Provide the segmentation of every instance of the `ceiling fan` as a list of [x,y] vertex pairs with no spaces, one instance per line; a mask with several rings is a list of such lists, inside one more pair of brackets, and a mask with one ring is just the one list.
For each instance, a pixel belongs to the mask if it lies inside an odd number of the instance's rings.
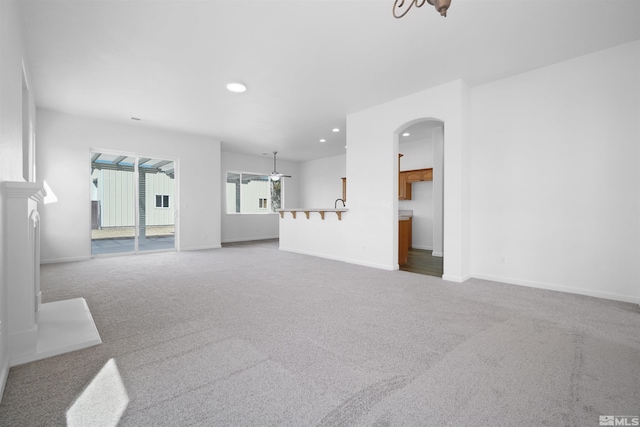
[[275,181],[277,181],[284,177],[291,177],[290,175],[286,175],[282,173],[277,172],[276,161],[277,150],[273,152],[274,158],[274,164],[273,171],[270,175],[270,180]]

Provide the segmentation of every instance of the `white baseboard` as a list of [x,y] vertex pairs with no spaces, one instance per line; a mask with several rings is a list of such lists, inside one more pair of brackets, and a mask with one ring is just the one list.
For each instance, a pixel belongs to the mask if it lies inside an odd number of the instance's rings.
[[221,242],[223,243],[231,243],[242,242],[255,241],[264,240],[279,239],[279,235],[274,236],[253,237],[237,238],[232,238],[225,239]]
[[443,280],[448,281],[459,283],[462,283],[472,278],[472,276],[468,275],[463,276],[445,275],[443,275],[442,278]]
[[432,252],[432,256],[441,257],[445,256],[444,255],[443,252],[434,252],[436,251]]
[[614,293],[590,290],[546,283],[519,279],[482,274],[473,274],[472,277],[475,278],[516,285],[574,294],[625,302],[634,303],[638,304],[638,297],[636,296],[618,294]]
[[41,259],[40,263],[42,264],[63,263],[70,262],[85,261],[91,259],[91,256],[85,256],[81,257],[71,257],[67,258],[49,259]]
[[182,248],[179,250],[180,252],[185,251],[197,251],[202,250],[219,249],[223,246],[219,245],[212,245],[214,246],[208,245],[210,246],[203,246],[197,247],[199,246],[192,247]]
[[302,254],[327,259],[344,262],[346,263],[364,266],[374,268],[393,271],[398,269],[397,264],[396,266],[364,262],[358,260],[347,258],[333,256],[328,254],[318,253],[310,251],[304,251],[289,249],[280,245],[279,249],[283,251]]
[[397,264],[395,265],[390,265],[371,263],[350,259],[341,259],[341,261],[357,265],[374,268],[391,271],[398,270],[399,270],[399,266]]

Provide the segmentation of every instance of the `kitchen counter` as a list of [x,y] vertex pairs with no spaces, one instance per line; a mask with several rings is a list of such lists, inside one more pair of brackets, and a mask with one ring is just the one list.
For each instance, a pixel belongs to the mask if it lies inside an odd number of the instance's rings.
[[399,220],[403,220],[407,219],[412,218],[413,214],[413,211],[411,210],[398,210],[398,216]]

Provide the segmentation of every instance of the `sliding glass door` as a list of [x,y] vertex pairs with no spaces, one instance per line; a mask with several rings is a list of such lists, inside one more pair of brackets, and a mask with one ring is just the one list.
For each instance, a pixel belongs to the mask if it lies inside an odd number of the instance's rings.
[[170,160],[94,152],[91,159],[91,211],[92,215],[91,228],[92,255],[170,250],[175,249],[175,169],[174,162]]
[[174,161],[160,159],[140,158],[138,164],[138,251],[170,250],[175,248],[175,228],[174,211],[175,195],[174,191],[175,175]]

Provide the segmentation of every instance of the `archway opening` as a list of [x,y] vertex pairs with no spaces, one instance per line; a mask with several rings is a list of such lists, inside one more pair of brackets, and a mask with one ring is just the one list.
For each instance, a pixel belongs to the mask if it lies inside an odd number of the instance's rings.
[[398,237],[397,241],[399,269],[416,273],[442,277],[444,258],[444,233],[443,229],[444,205],[444,121],[433,118],[419,118],[405,123],[395,132],[398,160]]

